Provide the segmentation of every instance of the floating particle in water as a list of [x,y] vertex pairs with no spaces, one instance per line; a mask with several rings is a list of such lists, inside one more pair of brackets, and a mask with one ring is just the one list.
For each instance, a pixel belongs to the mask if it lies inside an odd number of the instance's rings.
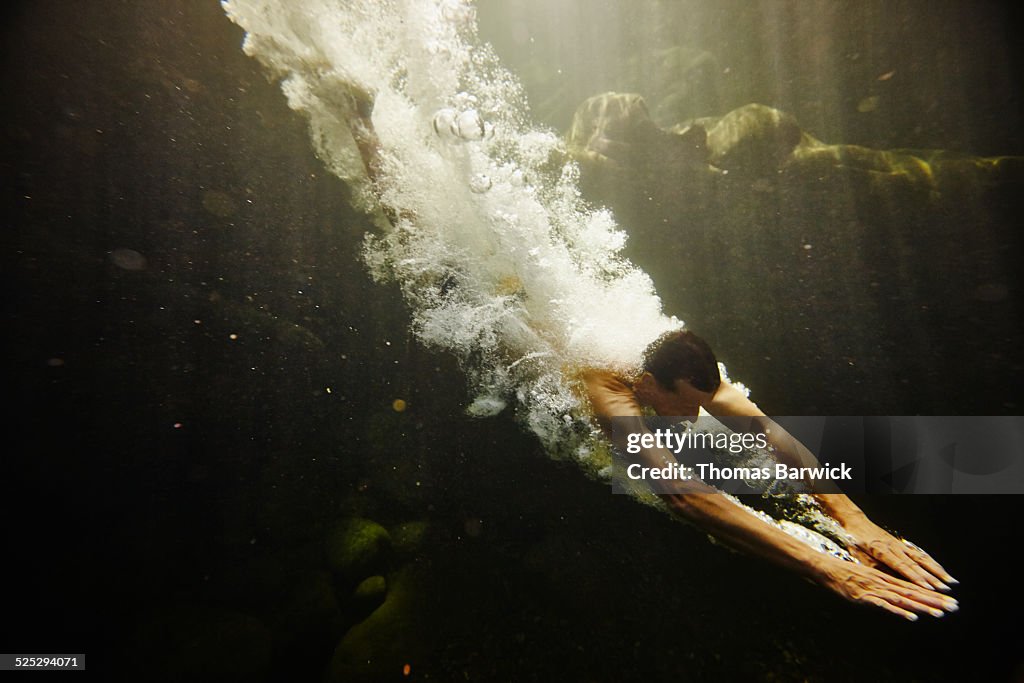
[[407,402],[399,397],[392,402],[392,407],[394,411],[400,413],[405,411],[407,407]]
[[877,77],[877,81],[885,81],[889,80],[896,74],[896,70],[893,70],[882,74]]
[[188,92],[195,93],[199,93],[203,91],[203,86],[201,82],[191,78],[184,77],[180,80],[182,85]]
[[411,672],[411,668],[410,664],[406,663],[403,667],[402,672],[404,676],[409,676]]
[[51,357],[46,362],[47,366],[56,368],[57,367],[64,367],[64,360],[60,358],[56,357]]
[[228,335],[228,336],[230,340],[234,341],[238,339],[238,335],[236,333],[232,333]]
[[813,249],[813,245],[809,243],[805,243],[801,246],[805,251],[809,251]]
[[146,258],[140,253],[132,249],[123,248],[119,248],[109,252],[109,259],[116,266],[125,270],[134,271],[140,271],[145,269],[147,264]]
[[471,191],[477,194],[481,194],[487,192],[492,186],[492,182],[489,176],[482,173],[474,174],[470,179],[469,184]]

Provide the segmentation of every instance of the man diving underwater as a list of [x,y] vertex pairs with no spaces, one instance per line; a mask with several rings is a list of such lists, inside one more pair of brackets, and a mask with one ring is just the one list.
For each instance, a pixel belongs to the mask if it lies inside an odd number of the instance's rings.
[[[913,621],[922,613],[937,617],[957,609],[957,600],[945,594],[956,580],[922,549],[894,537],[874,523],[846,496],[837,492],[813,492],[820,506],[842,526],[850,540],[848,547],[853,562],[818,551],[757,516],[701,481],[690,481],[658,494],[672,512],[736,548],[766,559],[795,572],[851,602],[874,606]],[[586,395],[593,417],[617,449],[628,452],[612,427],[612,418],[630,418],[642,431],[645,408],[663,416],[696,416],[701,408],[727,425],[730,419],[745,418],[763,427],[769,420],[741,391],[720,377],[717,361],[708,344],[688,330],[680,330],[664,335],[647,346],[643,368],[631,377],[607,368],[587,368],[573,374]],[[373,98],[353,87],[341,97],[355,142],[372,185],[379,181],[382,165],[381,149],[371,121]],[[779,460],[788,464],[804,464],[814,457],[797,441],[773,427],[770,441]],[[645,448],[633,457],[644,466],[660,466],[675,459],[669,449]],[[398,218],[393,207],[381,206],[392,223]]]
[[[824,510],[837,521],[855,542],[847,548],[860,563],[850,562],[816,550],[756,516],[705,484],[688,482],[675,493],[658,494],[671,510],[736,548],[764,558],[792,570],[852,602],[873,605],[914,621],[918,612],[938,617],[957,608],[956,600],[945,594],[956,580],[923,550],[896,538],[872,522],[851,500],[841,493],[812,493]],[[587,369],[580,374],[598,423],[620,451],[627,452],[621,434],[612,429],[612,418],[629,417],[641,420],[646,406],[661,416],[696,416],[700,409],[727,423],[730,418],[744,417],[767,422],[765,414],[736,387],[721,379],[716,358],[706,342],[691,332],[682,330],[665,334],[647,349],[641,375],[631,378],[603,369]],[[780,460],[792,463],[806,463],[809,455],[803,446],[776,427],[768,438]],[[657,467],[673,456],[669,449],[643,449],[635,456],[642,464]]]

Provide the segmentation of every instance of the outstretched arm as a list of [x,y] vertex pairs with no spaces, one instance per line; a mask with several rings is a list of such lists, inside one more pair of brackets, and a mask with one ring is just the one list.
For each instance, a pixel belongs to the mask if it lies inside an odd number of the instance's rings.
[[850,562],[817,551],[741,508],[724,495],[688,493],[661,496],[673,510],[733,547],[764,558],[798,573],[850,602],[872,605],[911,620],[917,620],[917,614],[943,615],[943,610],[954,611],[957,607],[956,601],[949,597],[899,578],[870,566]]
[[[897,572],[905,578],[925,588],[949,591],[948,583],[956,583],[955,579],[938,563],[920,548],[896,538],[870,520],[857,505],[837,489],[829,484],[829,488],[820,488],[812,493],[826,513],[835,518],[858,543],[851,551],[864,563],[876,566],[883,565]],[[798,440],[769,418],[739,390],[727,382],[723,382],[709,407],[709,412],[731,428],[737,420],[747,422],[741,427],[745,430],[753,429],[766,434],[780,461],[792,466],[805,467],[818,465],[815,456]]]
[[[735,548],[761,557],[794,571],[852,602],[873,605],[915,621],[918,613],[942,616],[942,609],[955,610],[955,601],[934,591],[897,578],[872,567],[849,562],[818,552],[738,505],[701,481],[678,482],[676,492],[659,494],[671,510]],[[617,437],[621,442],[625,434],[614,435],[611,425],[611,417],[630,417],[636,419],[635,429],[643,431],[641,410],[630,389],[610,373],[596,370],[584,372],[581,377],[598,421],[604,431],[623,452],[628,452],[625,442],[615,443]],[[653,466],[675,459],[668,449],[645,449],[637,456],[643,465]]]

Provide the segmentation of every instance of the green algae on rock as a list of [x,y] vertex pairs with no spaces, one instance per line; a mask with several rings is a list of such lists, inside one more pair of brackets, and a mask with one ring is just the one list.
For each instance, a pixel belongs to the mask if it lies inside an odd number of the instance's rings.
[[361,518],[354,518],[342,522],[329,534],[326,547],[327,562],[333,572],[344,580],[355,581],[378,572],[385,564],[391,552],[391,538],[385,528],[373,521]]

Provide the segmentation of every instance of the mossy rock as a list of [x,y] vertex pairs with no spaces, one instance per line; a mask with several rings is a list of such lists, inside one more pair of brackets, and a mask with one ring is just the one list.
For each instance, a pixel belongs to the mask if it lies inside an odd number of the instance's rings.
[[387,583],[384,577],[380,575],[375,575],[363,580],[356,588],[352,595],[352,603],[355,610],[364,615],[367,615],[371,613],[384,602],[387,590]]
[[391,554],[391,539],[386,529],[372,520],[360,518],[353,518],[340,523],[329,535],[327,539],[326,551],[328,566],[342,580],[355,581],[380,572],[385,566]]
[[715,125],[708,128],[707,143],[711,153],[711,162],[717,167],[753,175],[768,175],[776,171],[789,156],[801,139],[802,132],[793,116],[772,108],[758,104],[749,104],[738,108],[721,117]]
[[430,576],[411,564],[392,575],[386,600],[364,620],[352,627],[337,645],[326,676],[326,681],[375,681],[401,678],[404,665],[408,663],[414,668],[434,651],[438,644],[438,625],[432,623],[426,616],[432,612],[424,603],[424,598],[436,591]]

